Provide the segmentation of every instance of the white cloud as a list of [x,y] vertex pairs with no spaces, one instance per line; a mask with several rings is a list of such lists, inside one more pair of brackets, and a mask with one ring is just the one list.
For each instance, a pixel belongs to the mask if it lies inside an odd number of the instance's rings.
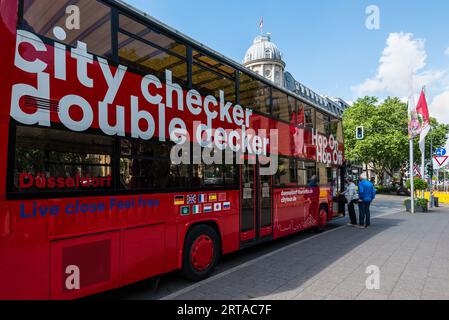
[[413,90],[417,91],[423,86],[428,86],[443,77],[444,72],[436,70],[424,70],[426,65],[427,55],[425,49],[425,41],[422,39],[417,39],[410,33],[391,33],[387,40],[386,47],[383,52],[379,62],[379,66],[375,76],[366,80],[362,83],[351,88],[357,96],[372,95],[380,94],[404,97],[409,95],[411,85],[413,85]]
[[433,100],[429,106],[429,111],[431,116],[436,118],[440,123],[445,123],[449,124],[449,91],[446,91],[436,96],[435,96]]
[[445,52],[445,55],[449,55],[449,47],[445,50],[444,54]]

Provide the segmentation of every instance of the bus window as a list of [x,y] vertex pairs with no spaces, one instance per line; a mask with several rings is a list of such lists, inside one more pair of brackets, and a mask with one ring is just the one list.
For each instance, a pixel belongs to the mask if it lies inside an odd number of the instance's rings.
[[221,90],[224,91],[226,101],[229,102],[235,103],[236,99],[235,88],[235,81],[228,78],[215,71],[208,69],[194,63],[192,69],[192,79],[193,87],[197,90],[204,96],[211,95],[215,97],[220,97],[219,91]]
[[219,73],[225,77],[236,80],[235,79],[236,73],[235,69],[227,65],[222,62],[218,62],[218,61],[203,53],[194,50],[193,52],[193,56],[194,62],[195,63],[209,69],[214,71],[215,72]]
[[9,189],[13,192],[25,193],[56,192],[75,190],[101,190],[113,188],[112,173],[112,161],[113,139],[109,137],[87,134],[83,134],[52,129],[17,126],[14,160],[14,185]]
[[126,16],[127,15],[120,14],[119,19],[119,24],[121,32],[128,34],[152,44],[161,48],[173,54],[178,55],[185,58],[187,50],[185,45],[179,43],[173,39],[165,35],[160,32],[142,24]]
[[332,183],[332,168],[324,164],[318,163],[317,166],[317,174],[320,186],[330,186]]
[[161,79],[165,79],[165,71],[170,70],[173,76],[173,80],[186,85],[187,81],[187,63],[182,58],[160,48],[151,45],[142,41],[121,33],[119,33],[118,41],[119,39],[119,60],[121,64],[125,65],[138,70],[145,74],[150,73],[156,75]]
[[[109,7],[98,1],[92,0],[80,0],[75,3],[80,10],[79,15],[80,20],[79,28],[75,28],[66,31],[66,39],[62,42],[73,47],[77,47],[77,41],[81,41],[87,44],[88,51],[100,56],[111,57],[112,53],[111,38],[111,11]],[[53,0],[36,0],[32,1],[23,1],[23,11],[22,28],[35,33],[42,35],[60,42],[55,36],[52,29],[57,26],[65,28],[68,16],[65,9],[75,2],[68,0],[55,1]]]
[[298,185],[302,186],[306,186],[308,184],[308,180],[307,171],[305,165],[306,164],[302,161],[297,161],[297,171],[298,181]]
[[247,108],[251,108],[257,112],[269,115],[271,111],[271,88],[263,83],[241,72],[240,77],[240,90],[239,94],[240,100],[240,105]]
[[280,157],[279,160],[278,170],[275,177],[275,185],[279,187],[280,186],[286,187],[293,186],[297,186],[298,184],[297,174],[296,161],[295,159],[292,159]]
[[336,138],[339,143],[343,143],[343,124],[342,120],[334,118],[332,118],[331,123],[331,131],[332,135]]
[[309,162],[301,161],[297,160],[297,168],[298,184],[301,186],[307,186],[307,185],[310,181],[315,174],[316,176],[316,166],[314,162]]
[[[316,112],[314,108],[306,104],[302,103],[301,103],[304,116],[305,124],[304,124],[306,128],[310,129],[314,129],[315,128]],[[301,112],[298,113],[301,114]]]
[[[203,164],[199,165],[193,165],[193,180],[195,181],[195,185],[203,187],[214,186],[218,187],[225,186],[238,186],[239,182],[239,171],[237,166],[233,164]],[[225,159],[224,151],[222,158]],[[213,155],[211,151],[211,156]],[[224,162],[224,160],[219,162]],[[203,151],[204,154],[204,148]]]
[[273,117],[277,118],[290,123],[292,119],[292,115],[295,110],[295,106],[293,98],[289,97],[284,93],[276,89],[272,89],[272,113]]
[[318,132],[327,136],[329,136],[331,133],[331,125],[330,118],[327,114],[319,113],[321,112],[316,112],[316,124],[317,130]]
[[173,165],[170,159],[170,154],[172,147],[172,143],[164,143],[157,140],[146,141],[134,140],[127,140],[123,139],[121,143],[122,154],[121,152],[120,171],[121,181],[122,187],[128,190],[134,190],[141,191],[158,189],[163,188],[186,188],[191,186],[191,166],[183,164],[179,165]]

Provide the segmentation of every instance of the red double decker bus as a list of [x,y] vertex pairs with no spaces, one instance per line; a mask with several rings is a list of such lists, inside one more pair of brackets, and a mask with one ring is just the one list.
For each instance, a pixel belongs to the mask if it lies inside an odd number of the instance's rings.
[[[189,280],[197,281],[210,276],[221,256],[261,242],[273,240],[310,228],[322,229],[336,214],[333,200],[344,173],[342,115],[331,111],[322,97],[297,94],[275,85],[227,58],[119,1],[101,0],[0,0],[0,84],[0,299],[73,299],[101,292],[180,269]],[[230,155],[231,161],[210,161],[222,156]],[[318,183],[309,183],[315,175]]]

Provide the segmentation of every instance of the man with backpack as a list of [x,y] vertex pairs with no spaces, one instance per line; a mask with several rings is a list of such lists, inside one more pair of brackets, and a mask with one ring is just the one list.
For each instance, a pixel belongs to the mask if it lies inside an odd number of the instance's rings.
[[360,177],[359,188],[359,223],[361,227],[368,228],[370,225],[371,218],[370,211],[370,206],[373,200],[375,199],[376,193],[374,186],[371,182],[367,180],[366,174],[362,174]]

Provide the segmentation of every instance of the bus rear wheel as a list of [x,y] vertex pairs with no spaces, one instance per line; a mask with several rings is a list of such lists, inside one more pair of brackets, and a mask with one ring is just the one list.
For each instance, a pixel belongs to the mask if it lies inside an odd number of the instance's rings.
[[218,234],[213,228],[207,225],[200,225],[193,228],[188,234],[185,241],[183,253],[183,263],[182,272],[185,278],[193,282],[197,282],[208,278],[212,273],[217,265],[220,253],[219,243],[220,243]]
[[321,233],[325,231],[327,225],[328,215],[328,211],[326,207],[324,206],[320,206],[318,214],[318,224],[314,231],[317,233]]

